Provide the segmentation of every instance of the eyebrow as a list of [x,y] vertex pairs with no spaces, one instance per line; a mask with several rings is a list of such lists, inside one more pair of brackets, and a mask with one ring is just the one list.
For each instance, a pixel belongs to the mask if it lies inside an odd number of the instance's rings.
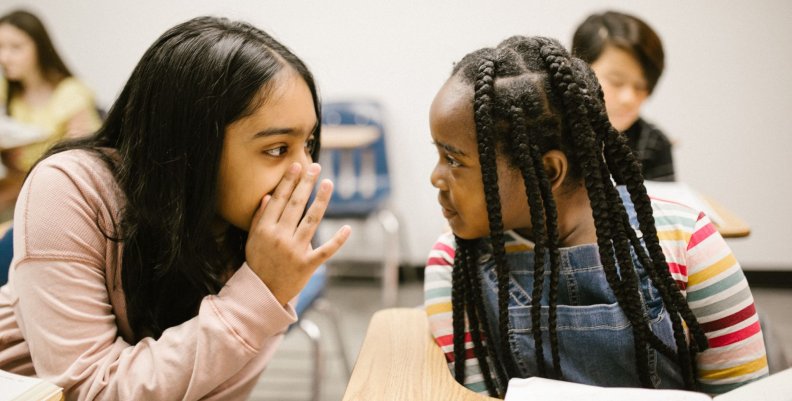
[[441,148],[445,150],[446,152],[457,155],[463,156],[467,156],[467,154],[461,150],[453,146],[441,142],[433,141],[432,143],[436,146]]
[[[279,135],[297,135],[298,131],[292,127],[272,127],[274,128],[269,128],[263,131],[258,132],[254,135],[252,139],[256,139],[264,137]],[[315,133],[318,127],[318,121],[311,129],[309,135]]]

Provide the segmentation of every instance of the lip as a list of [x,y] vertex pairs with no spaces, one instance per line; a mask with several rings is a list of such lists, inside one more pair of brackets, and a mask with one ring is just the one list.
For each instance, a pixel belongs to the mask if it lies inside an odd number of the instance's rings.
[[456,216],[457,214],[456,212],[445,208],[442,208],[442,211],[443,215],[446,219],[450,219]]
[[614,113],[612,113],[613,117],[620,119],[626,119],[633,118],[639,114],[634,110],[623,110],[621,111],[617,111]]
[[446,205],[444,201],[440,198],[438,196],[438,202],[442,210],[443,216],[447,219],[449,219],[457,215],[457,212],[453,209],[447,206]]

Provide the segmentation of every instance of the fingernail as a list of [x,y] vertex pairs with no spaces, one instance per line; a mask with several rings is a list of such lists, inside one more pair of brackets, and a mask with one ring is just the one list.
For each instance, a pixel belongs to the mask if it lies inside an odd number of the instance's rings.
[[313,163],[308,167],[307,171],[309,175],[318,175],[321,169],[319,164],[315,163]]
[[298,163],[294,163],[290,166],[289,171],[291,173],[296,173],[300,171],[301,165]]

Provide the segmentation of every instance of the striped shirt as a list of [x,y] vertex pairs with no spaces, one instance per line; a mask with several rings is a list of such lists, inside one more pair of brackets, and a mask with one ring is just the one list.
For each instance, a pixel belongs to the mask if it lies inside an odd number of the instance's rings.
[[[703,391],[713,394],[723,393],[769,374],[764,343],[752,296],[742,269],[724,240],[706,215],[679,204],[652,198],[652,206],[660,243],[671,273],[681,289],[709,342],[709,348],[696,356],[698,380]],[[446,233],[439,238],[430,252],[425,272],[425,306],[433,336],[445,354],[452,372],[454,362],[451,292],[452,274],[456,245],[452,233]],[[474,392],[487,393],[473,349],[473,342],[465,325],[466,371],[465,385]],[[528,251],[531,245],[511,233],[507,233],[506,252]]]

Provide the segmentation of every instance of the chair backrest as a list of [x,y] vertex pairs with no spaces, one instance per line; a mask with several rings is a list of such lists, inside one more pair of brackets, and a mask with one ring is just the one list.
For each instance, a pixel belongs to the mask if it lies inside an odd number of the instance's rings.
[[332,179],[335,184],[335,190],[325,215],[332,217],[351,217],[368,215],[378,209],[390,196],[391,186],[387,156],[382,107],[374,101],[323,102],[322,111],[322,151],[319,162],[323,165],[323,176]]
[[324,292],[328,280],[326,266],[324,265],[319,266],[300,293],[295,308],[295,312],[300,319],[304,313]]
[[10,266],[13,256],[13,229],[10,224],[4,223],[0,225],[0,286],[7,284]]

